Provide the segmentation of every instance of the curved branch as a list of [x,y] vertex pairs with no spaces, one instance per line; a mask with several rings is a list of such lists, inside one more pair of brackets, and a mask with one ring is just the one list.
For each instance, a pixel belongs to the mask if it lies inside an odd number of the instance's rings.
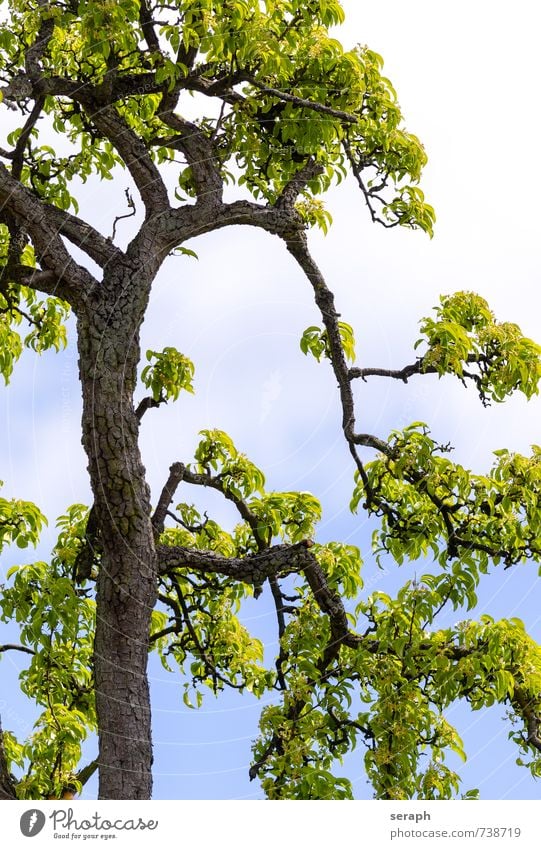
[[391,229],[399,225],[399,220],[389,221],[382,218],[377,214],[372,203],[373,200],[377,200],[385,208],[385,201],[381,196],[377,194],[378,190],[385,187],[388,178],[384,178],[383,182],[379,187],[367,188],[361,174],[362,169],[368,166],[372,163],[366,163],[361,166],[355,159],[349,143],[346,139],[343,143],[343,148],[345,152],[354,176],[363,195],[373,223],[378,223],[387,229]]
[[179,245],[190,239],[209,232],[235,225],[246,225],[260,228],[274,235],[285,237],[303,227],[300,217],[294,209],[268,206],[245,200],[240,200],[230,203],[223,203],[212,207],[199,203],[170,210],[159,215],[154,223],[154,237],[156,246],[160,245],[164,253],[168,253]]
[[10,266],[9,271],[10,275],[15,282],[40,292],[54,296],[58,296],[59,292],[59,282],[57,276],[51,271],[44,271],[28,266],[22,265]]
[[510,700],[516,710],[523,718],[526,724],[527,736],[527,743],[541,753],[541,738],[539,733],[541,726],[541,717],[537,715],[534,708],[533,699],[526,694],[522,689],[516,688],[513,695]]
[[[349,369],[349,373],[350,379],[360,378],[365,381],[367,377],[378,376],[404,381],[402,382],[407,383],[410,377],[415,375],[430,374],[442,374],[435,366],[426,363],[426,354],[415,362],[400,369],[368,368],[363,368],[353,367]],[[469,354],[465,360],[470,365],[478,364],[482,358],[473,354]],[[477,382],[480,379],[478,375],[463,372],[462,377],[469,378]]]
[[22,129],[15,146],[12,157],[12,175],[16,180],[20,180],[24,162],[24,151],[31,135],[32,131],[40,116],[46,99],[41,95],[36,100],[30,115]]
[[333,293],[328,287],[322,273],[311,255],[308,247],[306,235],[303,230],[297,229],[296,233],[285,237],[287,248],[302,269],[313,288],[316,303],[320,311],[327,335],[331,364],[338,383],[342,410],[342,429],[358,471],[367,493],[367,503],[375,502],[365,469],[356,448],[355,425],[355,410],[350,377],[341,340],[338,322],[339,315],[335,310]]
[[258,81],[251,75],[245,73],[243,76],[245,80],[262,92],[278,98],[283,101],[290,102],[301,108],[306,108],[315,112],[337,118],[347,123],[352,124],[358,123],[358,116],[352,113],[341,110],[335,109],[319,102],[309,100],[263,84]]
[[1,718],[0,716],[0,800],[13,800],[17,798],[15,788],[15,781],[8,769],[6,755],[4,745],[4,733],[2,729]]
[[[90,120],[99,132],[113,144],[130,173],[136,185],[148,215],[160,212],[169,208],[168,193],[160,172],[152,160],[147,145],[131,128],[113,104],[122,94],[113,90],[113,84],[96,87],[89,84],[82,85],[59,77],[42,77],[37,80],[35,86],[36,94],[45,94],[52,97],[68,97],[80,104]],[[135,87],[143,85],[146,91],[144,84],[135,80]],[[4,90],[4,96],[10,95],[9,88]]]
[[295,203],[299,195],[306,187],[311,180],[323,173],[324,169],[321,163],[316,162],[311,156],[302,167],[295,174],[284,188],[275,204],[275,208],[291,208]]
[[186,547],[157,545],[157,554],[160,574],[166,574],[175,569],[184,568],[205,574],[220,574],[242,582],[260,585],[270,576],[291,574],[301,572],[312,565],[314,558],[310,550],[313,545],[312,541],[306,540],[293,545],[280,544],[244,558],[226,557],[213,551],[204,551]]
[[261,539],[258,526],[260,521],[243,500],[231,492],[227,487],[224,478],[216,477],[209,474],[194,473],[181,464],[177,464],[182,467],[182,480],[188,483],[214,489],[222,493],[225,498],[233,503],[237,509],[241,517],[248,525],[251,529],[259,549],[261,552],[265,547],[265,542]]
[[149,49],[157,53],[161,51],[159,40],[154,27],[155,27],[150,10],[148,5],[147,0],[140,0],[139,17],[139,23]]
[[169,476],[163,488],[152,518],[152,523],[156,539],[163,533],[165,520],[169,507],[174,497],[177,488],[184,477],[185,471],[185,467],[180,463],[171,464]]
[[427,366],[423,364],[423,358],[420,358],[417,362],[406,366],[398,370],[378,368],[361,368],[353,367],[349,369],[349,375],[351,379],[361,378],[363,380],[371,376],[380,376],[400,380],[407,384],[409,377],[417,374],[434,373],[437,371],[434,366]]
[[53,206],[47,206],[51,220],[55,225],[58,234],[64,236],[74,245],[84,252],[102,268],[116,261],[119,257],[124,256],[123,252],[117,247],[113,243],[110,239],[105,237],[97,230],[87,222],[72,214]]
[[76,777],[83,787],[96,771],[99,766],[99,762],[97,758],[84,767],[78,772]]
[[5,644],[0,646],[0,653],[3,653],[5,651],[12,650],[21,652],[26,653],[31,655],[35,655],[35,651],[27,647],[17,644]]
[[83,88],[75,96],[99,132],[111,142],[118,152],[131,175],[139,192],[148,216],[170,209],[167,190],[161,174],[151,157],[147,146],[139,136],[132,130],[124,119],[110,102],[102,103],[86,96]]
[[178,97],[177,93],[163,95],[161,106],[158,113],[161,121],[178,134],[176,138],[167,141],[166,146],[170,148],[180,150],[185,156],[190,168],[199,204],[213,207],[222,202],[224,183],[220,171],[219,162],[215,148],[212,142],[197,125],[174,113]]
[[53,272],[56,278],[55,294],[73,305],[80,303],[93,287],[96,281],[90,273],[72,259],[63,243],[56,225],[58,218],[58,211],[54,207],[43,202],[11,176],[5,166],[0,163],[0,207],[15,217],[32,240],[42,271]]
[[370,434],[362,433],[358,433],[353,436],[354,443],[361,446],[373,448],[389,456],[393,456],[393,451],[387,442]]

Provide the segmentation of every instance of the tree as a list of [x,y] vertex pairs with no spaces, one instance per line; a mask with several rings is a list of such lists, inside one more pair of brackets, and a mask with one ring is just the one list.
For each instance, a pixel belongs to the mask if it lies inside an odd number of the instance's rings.
[[[541,350],[513,324],[498,322],[483,298],[464,291],[445,297],[421,326],[418,354],[410,365],[394,370],[355,366],[354,330],[338,316],[332,293],[309,251],[306,230],[330,223],[320,195],[350,172],[373,220],[385,227],[404,226],[431,234],[435,215],[417,184],[427,157],[419,140],[404,129],[394,90],[382,73],[382,58],[365,47],[346,51],[327,31],[344,17],[337,0],[195,0],[83,3],[10,0],[0,38],[3,112],[14,127],[0,152],[1,368],[6,383],[24,346],[39,352],[65,345],[68,312],[75,313],[83,407],[82,436],[95,503],[68,507],[50,560],[15,568],[1,596],[2,618],[20,624],[20,643],[1,646],[30,656],[20,687],[43,709],[34,734],[22,742],[6,729],[0,733],[0,794],[6,798],[58,798],[77,792],[99,764],[100,798],[149,798],[152,754],[147,664],[149,648],[187,676],[185,699],[200,702],[204,688],[279,692],[281,701],[263,709],[250,775],[260,780],[269,798],[349,798],[349,782],[333,775],[333,765],[360,741],[366,746],[365,765],[377,798],[448,798],[459,792],[458,776],[443,763],[447,750],[463,753],[459,736],[444,716],[449,704],[465,698],[474,710],[499,700],[510,708],[513,737],[534,775],[540,774],[541,653],[518,620],[467,620],[453,628],[438,628],[437,615],[448,605],[464,610],[474,607],[480,575],[494,565],[540,559],[539,501],[541,448],[528,457],[501,451],[489,475],[473,474],[448,457],[450,446],[437,444],[425,423],[416,422],[385,437],[360,432],[355,423],[354,382],[378,376],[407,382],[427,374],[452,375],[476,390],[483,404],[502,401],[515,390],[533,396],[541,373]],[[139,381],[150,393],[135,403],[140,363],[139,333],[158,271],[170,253],[193,254],[186,241],[230,224],[261,228],[282,241],[312,287],[322,324],[304,331],[301,351],[329,361],[339,388],[343,434],[356,472],[351,506],[379,519],[374,555],[411,560],[433,558],[433,567],[418,580],[407,581],[394,600],[381,592],[363,595],[360,554],[352,545],[313,542],[321,505],[311,493],[266,491],[264,474],[220,430],[205,430],[191,464],[175,460],[153,507],[138,444],[139,423],[151,410],[193,388],[194,364],[175,348],[147,352]],[[126,250],[78,214],[79,181],[116,176],[121,168],[130,176],[126,213],[142,219]],[[280,652],[270,668],[263,663],[262,649],[239,619],[244,598],[270,591],[276,607]],[[0,543],[24,547],[38,540],[45,516],[30,502],[0,500]],[[183,500],[171,511],[179,487],[185,498],[190,486],[214,489],[237,508],[240,523],[230,532]],[[97,729],[100,754],[92,764],[79,766],[82,739]],[[194,95],[200,118],[186,119],[188,94]],[[228,184],[237,199],[223,199]]]

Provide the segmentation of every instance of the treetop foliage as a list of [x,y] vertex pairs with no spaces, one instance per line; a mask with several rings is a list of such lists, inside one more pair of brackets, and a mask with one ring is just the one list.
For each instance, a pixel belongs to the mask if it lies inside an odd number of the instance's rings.
[[[40,112],[51,119],[29,127],[20,181],[63,210],[79,210],[72,185],[93,175],[110,180],[114,166],[126,167],[126,159],[92,119],[92,109],[114,104],[116,120],[126,124],[150,151],[154,163],[177,163],[175,197],[194,198],[198,192],[193,166],[181,161],[182,141],[163,120],[164,92],[202,95],[207,107],[193,125],[213,140],[217,168],[223,181],[245,185],[253,196],[274,203],[311,157],[317,166],[302,193],[300,209],[309,217],[316,196],[345,175],[348,160],[361,183],[374,217],[379,206],[387,227],[398,223],[432,232],[434,214],[417,185],[427,157],[419,140],[405,129],[394,89],[382,72],[383,59],[365,46],[346,51],[327,29],[342,22],[344,16],[339,2],[313,3],[212,0],[151,4],[132,2],[45,3],[35,0],[29,3],[10,2],[10,20],[0,29],[0,70],[9,71],[10,83],[2,95],[19,103],[28,97],[23,81],[29,47],[45,29],[49,34],[47,49],[41,59],[44,77],[41,81],[43,103]],[[51,123],[63,149],[68,141],[70,151],[61,156],[51,145]],[[23,130],[14,130],[8,140],[15,145]],[[216,103],[223,103],[216,118]]]

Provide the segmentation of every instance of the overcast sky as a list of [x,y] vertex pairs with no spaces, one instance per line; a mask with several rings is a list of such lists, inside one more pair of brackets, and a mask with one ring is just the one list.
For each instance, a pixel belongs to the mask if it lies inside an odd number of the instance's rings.
[[[397,90],[408,128],[424,142],[429,159],[422,185],[438,216],[434,239],[404,230],[387,231],[370,224],[363,202],[351,181],[330,192],[326,201],[335,221],[327,238],[313,233],[312,247],[336,296],[338,311],[355,328],[359,365],[398,367],[412,361],[418,320],[436,304],[439,294],[468,288],[484,295],[500,319],[518,322],[526,334],[541,341],[538,214],[540,171],[536,161],[540,126],[538,103],[539,57],[535,4],[459,0],[447,5],[417,0],[367,4],[345,0],[347,23],[337,34],[345,44],[365,43],[385,57],[385,71]],[[201,238],[192,244],[200,259],[169,259],[159,278],[142,338],[144,349],[175,345],[196,363],[196,394],[146,416],[142,430],[144,457],[154,494],[159,491],[173,460],[190,461],[200,428],[221,427],[265,471],[270,489],[312,489],[326,508],[318,539],[340,539],[359,545],[366,560],[366,585],[393,590],[413,574],[411,569],[378,571],[371,562],[366,522],[348,513],[353,468],[340,434],[338,397],[329,367],[302,356],[298,342],[304,328],[319,321],[309,287],[283,249],[268,234],[237,228]],[[41,557],[54,539],[54,517],[73,501],[90,501],[79,431],[80,405],[75,351],[71,348],[61,356],[25,354],[9,389],[0,393],[0,476],[6,483],[3,493],[37,501],[51,519]],[[260,706],[231,694],[217,701],[210,694],[198,713],[183,708],[179,683],[156,664],[153,668],[157,798],[259,798],[261,792],[247,781],[247,768]],[[522,396],[487,410],[457,382],[429,377],[406,386],[378,381],[358,388],[359,429],[383,435],[418,418],[431,423],[437,438],[456,445],[455,459],[481,472],[491,464],[491,451],[504,445],[526,453],[531,442],[539,442],[540,401],[526,402]],[[535,798],[539,793],[528,774],[515,767],[500,709],[473,715],[457,709],[449,718],[458,722],[469,756],[463,789],[477,785],[485,798]],[[534,637],[541,639],[539,589],[535,566],[494,573],[484,584],[480,612],[523,617]],[[114,215],[123,213],[123,181],[87,189],[82,207],[110,235]],[[246,612],[252,626],[273,651],[274,622],[264,598]],[[30,714],[17,698],[3,694],[5,727],[23,730]],[[346,766],[359,798],[369,798],[359,750]],[[3,659],[2,680],[14,683],[22,659],[12,653]],[[212,499],[213,516],[227,523],[235,519],[218,499]]]

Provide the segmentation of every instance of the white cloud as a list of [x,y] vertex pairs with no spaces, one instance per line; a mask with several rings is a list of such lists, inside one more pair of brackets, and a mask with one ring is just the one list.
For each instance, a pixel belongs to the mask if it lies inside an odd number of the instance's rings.
[[[439,217],[434,240],[407,231],[384,231],[370,225],[361,199],[351,182],[329,192],[327,203],[335,222],[327,239],[313,233],[312,246],[336,295],[338,311],[355,328],[361,364],[398,367],[412,360],[418,319],[432,308],[441,292],[472,288],[487,298],[500,319],[516,320],[530,336],[541,339],[537,221],[541,173],[536,161],[540,124],[537,87],[539,56],[533,4],[492,2],[458,0],[451,7],[424,0],[366,4],[344,0],[349,22],[340,37],[349,42],[365,42],[384,55],[386,72],[397,88],[409,129],[423,139],[430,159],[423,186]],[[267,474],[270,487],[313,489],[327,505],[321,535],[361,543],[368,552],[367,531],[347,512],[353,470],[340,435],[340,416],[335,382],[326,365],[302,356],[297,343],[305,327],[318,321],[310,288],[285,250],[268,235],[244,228],[233,228],[192,241],[201,259],[169,259],[157,282],[143,336],[143,347],[174,345],[196,362],[196,395],[146,415],[142,430],[143,452],[154,494],[159,490],[172,460],[190,460],[200,427],[217,427],[230,431],[237,443]],[[72,501],[89,500],[78,422],[80,411],[74,354],[35,359],[26,356],[8,394],[1,394],[0,476],[6,480],[6,492],[38,501],[52,518]],[[457,444],[457,460],[487,468],[491,450],[506,444],[524,451],[537,438],[540,404],[518,398],[487,411],[455,381],[416,378],[407,387],[376,382],[356,387],[359,430],[373,430],[383,437],[392,428],[420,418],[431,422],[438,437]],[[86,188],[84,207],[108,234],[113,215],[123,213],[124,179]],[[538,625],[534,601],[535,571],[505,574],[505,592],[487,591],[486,606],[502,611],[511,582],[521,578],[514,613]],[[368,582],[406,580],[404,572],[392,578],[367,565]],[[506,792],[501,774],[489,786],[496,797]],[[232,513],[213,499],[217,517],[233,521]],[[244,776],[231,792],[251,791]],[[167,780],[166,792],[175,795],[178,784]],[[216,718],[216,735],[230,738]],[[244,730],[244,712],[235,714]],[[168,759],[167,746],[157,754]],[[195,500],[195,492],[178,497]],[[255,734],[255,711],[250,734]]]

